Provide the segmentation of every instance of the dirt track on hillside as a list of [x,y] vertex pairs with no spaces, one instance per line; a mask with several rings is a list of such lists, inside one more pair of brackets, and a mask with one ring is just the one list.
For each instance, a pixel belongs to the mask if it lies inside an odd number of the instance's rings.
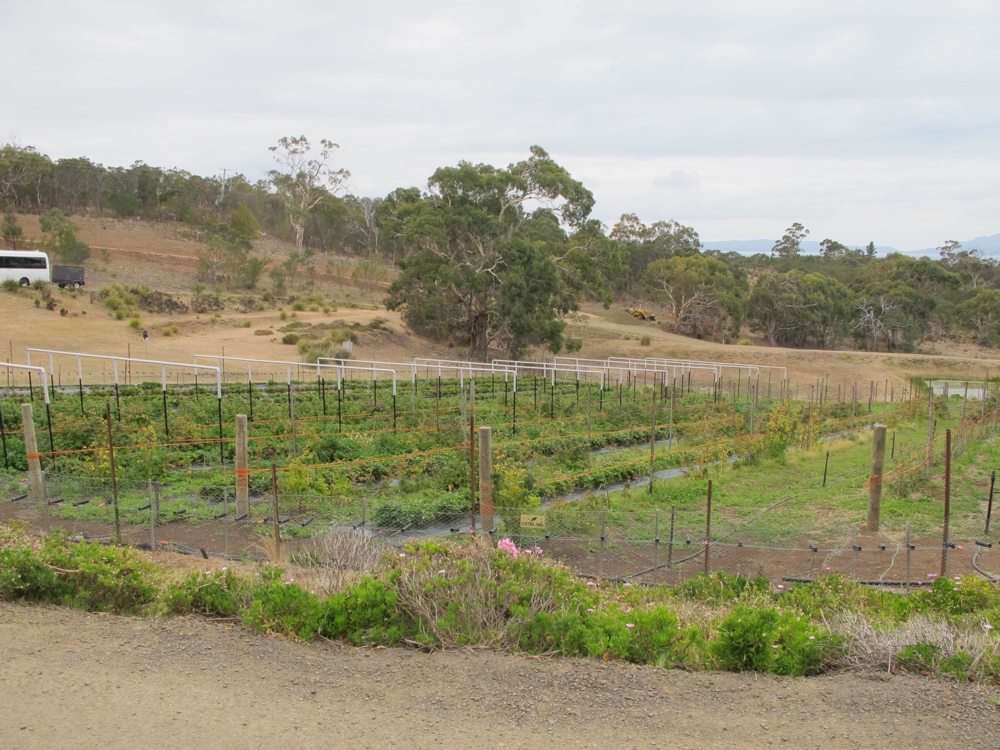
[[0,604],[0,745],[9,750],[35,748],[262,748],[381,747],[618,748],[829,748],[990,746],[1000,729],[1000,713],[990,695],[977,687],[917,677],[846,674],[805,679],[710,673],[689,673],[615,663],[562,659],[538,659],[488,652],[427,654],[405,649],[359,649],[328,643],[307,645],[256,636],[235,623],[186,618],[125,619],[56,608]]

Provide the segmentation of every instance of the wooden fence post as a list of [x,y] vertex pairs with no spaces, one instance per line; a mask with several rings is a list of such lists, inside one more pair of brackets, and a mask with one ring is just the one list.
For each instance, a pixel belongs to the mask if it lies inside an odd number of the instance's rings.
[[249,483],[248,454],[248,420],[247,415],[240,414],[236,416],[236,444],[235,448],[236,470],[236,518],[247,516],[249,512],[248,487]]
[[29,403],[21,404],[21,412],[27,462],[29,473],[29,497],[31,501],[41,503],[45,498],[44,485],[33,419],[33,406]]
[[940,575],[943,577],[947,576],[950,523],[950,505],[951,495],[950,491],[951,469],[951,429],[945,431],[945,466],[944,489],[944,513],[943,526],[942,557]]
[[873,428],[872,465],[870,477],[868,481],[869,497],[868,503],[867,524],[866,528],[868,532],[878,532],[880,525],[880,514],[883,476],[884,472],[887,427],[883,424],[876,424]]

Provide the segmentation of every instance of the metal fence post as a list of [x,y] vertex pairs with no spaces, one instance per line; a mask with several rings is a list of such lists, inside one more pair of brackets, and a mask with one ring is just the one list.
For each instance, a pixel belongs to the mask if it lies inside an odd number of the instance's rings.
[[493,531],[493,516],[494,512],[493,499],[492,470],[492,447],[491,438],[492,428],[488,426],[480,426],[479,431],[479,497],[481,524],[482,532],[487,536]]
[[910,523],[908,520],[906,523],[906,574],[905,587],[908,592],[910,588],[911,572],[911,554],[912,548],[910,532]]
[[151,522],[155,533],[155,527],[159,516],[160,494],[160,486],[159,482],[154,480],[153,485],[153,504],[151,510],[152,514],[152,518]]
[[706,519],[706,527],[704,547],[705,558],[704,561],[704,571],[707,576],[710,572],[711,517],[712,511],[712,480],[708,480],[707,504]]
[[944,489],[944,511],[942,549],[942,555],[940,575],[943,577],[947,575],[948,553],[949,545],[950,507],[951,495],[950,491],[951,471],[951,430],[947,429],[945,435],[945,466]]
[[153,480],[149,479],[148,482],[148,501],[150,516],[150,547],[154,552],[156,548],[156,540],[155,536],[156,528],[156,519],[154,509],[154,501]]
[[668,566],[672,566],[673,547],[674,543],[675,519],[675,506],[671,505],[670,522],[670,526],[668,542]]
[[857,566],[858,552],[859,548],[857,544],[857,524],[852,524],[852,536],[851,540],[852,546],[852,577],[857,580]]
[[280,562],[281,558],[280,513],[278,495],[278,488],[276,470],[276,464],[272,462],[271,472],[272,476],[273,516],[273,525],[275,552],[275,560]]

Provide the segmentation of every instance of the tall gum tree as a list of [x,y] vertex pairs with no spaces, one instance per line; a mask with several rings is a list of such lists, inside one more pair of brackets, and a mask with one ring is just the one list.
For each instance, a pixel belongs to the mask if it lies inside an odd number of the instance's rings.
[[472,358],[485,358],[492,349],[517,357],[533,344],[545,344],[553,351],[561,349],[564,324],[559,317],[576,308],[581,294],[594,294],[608,302],[606,283],[598,267],[599,243],[592,242],[592,233],[578,231],[570,238],[565,230],[583,228],[594,203],[593,195],[538,146],[533,146],[527,159],[502,168],[466,162],[436,170],[428,182],[429,192],[417,203],[409,203],[398,229],[409,251],[400,263],[401,273],[390,287],[387,307],[401,310],[407,323],[418,332],[443,340],[467,345]]
[[297,251],[302,253],[305,230],[310,213],[321,201],[343,189],[351,174],[345,169],[332,169],[329,164],[332,152],[340,146],[326,139],[321,139],[318,158],[311,156],[312,146],[305,136],[281,138],[276,146],[269,147],[279,168],[268,172],[268,180],[284,204],[289,221],[295,233]]

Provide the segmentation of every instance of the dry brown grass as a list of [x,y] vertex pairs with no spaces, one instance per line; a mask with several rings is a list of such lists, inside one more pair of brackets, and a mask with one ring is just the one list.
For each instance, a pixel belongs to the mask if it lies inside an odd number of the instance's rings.
[[[34,307],[31,293],[0,293],[0,340],[8,338],[8,356],[21,363],[27,346],[106,354],[139,356],[188,362],[194,353],[217,354],[265,359],[299,359],[293,348],[279,344],[280,337],[253,336],[253,330],[283,326],[276,310],[244,314],[226,310],[219,319],[191,314],[183,316],[143,315],[143,324],[152,336],[144,349],[140,331],[107,317],[99,302],[90,302],[90,292],[115,281],[128,285],[146,284],[176,294],[188,295],[193,284],[196,259],[204,247],[196,231],[179,224],[74,216],[81,238],[95,249],[88,265],[88,286],[77,296],[54,290],[59,306],[67,308],[67,316]],[[961,378],[981,376],[986,367],[998,370],[997,352],[970,345],[940,342],[928,346],[925,354],[889,354],[852,351],[806,351],[720,344],[677,336],[657,324],[635,320],[618,305],[606,310],[598,304],[588,303],[570,320],[569,335],[584,340],[580,356],[598,358],[613,356],[690,358],[786,366],[793,381],[807,386],[826,376],[835,395],[837,385],[858,383],[865,393],[870,380],[894,382],[898,392],[909,375]],[[388,319],[388,336],[364,336],[354,355],[359,359],[407,361],[419,355],[460,360],[466,353],[409,333],[397,314],[376,308],[384,296],[382,288],[366,295],[351,282],[349,274],[334,263],[328,274],[326,257],[317,262],[316,291],[340,308],[333,314],[299,312],[299,320],[317,322],[338,319],[365,324],[377,316]],[[279,263],[292,246],[272,239],[258,240],[259,252]],[[40,237],[37,217],[22,214],[18,218],[28,238]],[[177,324],[182,335],[166,337],[159,335],[164,327]],[[86,375],[98,379],[109,376],[98,367]],[[63,364],[66,378],[75,377],[75,365]],[[648,334],[651,346],[642,346],[640,338]],[[249,329],[233,325],[249,320]],[[548,357],[547,352],[536,352],[533,357]],[[107,248],[107,261],[99,248]]]

